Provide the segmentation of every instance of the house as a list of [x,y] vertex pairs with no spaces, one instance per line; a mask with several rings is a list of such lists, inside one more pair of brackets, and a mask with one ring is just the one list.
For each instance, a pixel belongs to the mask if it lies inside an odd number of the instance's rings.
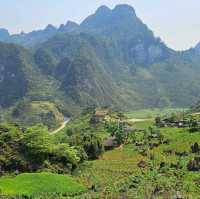
[[105,118],[108,113],[108,110],[96,110],[94,114],[92,116],[90,120],[90,124],[95,126],[102,122]]
[[107,150],[111,150],[115,148],[116,146],[117,148],[117,144],[115,140],[115,137],[112,137],[108,138],[108,139],[104,141],[104,148],[107,152]]
[[167,118],[162,120],[158,123],[160,124],[156,124],[160,127],[174,127],[181,128],[185,128],[190,126],[190,121],[188,120],[179,120],[173,121]]

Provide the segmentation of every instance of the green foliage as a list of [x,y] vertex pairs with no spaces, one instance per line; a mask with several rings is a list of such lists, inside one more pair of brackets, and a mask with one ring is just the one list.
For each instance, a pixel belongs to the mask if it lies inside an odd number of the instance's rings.
[[106,122],[105,126],[107,130],[111,135],[112,136],[114,136],[115,132],[118,130],[119,126],[119,122],[113,121],[109,122]]
[[94,160],[92,159],[96,159],[103,153],[104,149],[103,144],[103,140],[99,137],[97,135],[91,134],[85,134],[81,135],[77,135],[71,138],[70,140],[70,144],[73,146],[78,146],[82,147],[87,155],[88,158]]
[[67,144],[60,144],[56,142],[49,134],[48,130],[43,126],[39,125],[31,128],[26,129],[22,128],[12,125],[0,125],[0,144],[1,150],[0,156],[1,174],[9,172],[23,172],[45,170],[61,172],[69,172],[76,168],[80,162],[81,156],[80,158],[78,152],[75,148],[71,147]]
[[[106,127],[112,133],[119,129],[120,125],[126,122],[113,122],[119,120],[120,114],[109,113],[105,115],[106,120],[98,120],[98,125],[91,123],[91,118],[98,115],[102,117],[103,111],[97,111],[89,111],[69,123],[68,130],[76,127],[75,134],[68,135],[65,133],[59,138],[55,144],[54,136],[49,136],[46,129],[40,126],[24,129],[26,134],[21,135],[16,127],[12,126],[12,134],[8,127],[3,132],[10,132],[1,140],[8,140],[8,135],[12,137],[12,141],[18,139],[12,147],[15,147],[15,152],[19,154],[17,147],[23,146],[23,157],[26,164],[28,163],[32,170],[43,170],[59,172],[66,171],[66,168],[72,171],[76,180],[87,187],[89,190],[83,193],[77,192],[76,197],[74,194],[70,195],[60,196],[55,194],[54,198],[97,198],[101,197],[106,198],[115,198],[124,197],[137,199],[154,196],[156,198],[189,197],[194,198],[198,198],[199,192],[199,180],[200,176],[198,172],[199,168],[199,145],[200,133],[191,133],[188,128],[157,128],[153,126],[153,121],[147,121],[135,123],[133,129],[127,135],[125,144],[110,151],[102,152],[102,140],[99,136],[98,130]],[[54,193],[55,187],[49,182]],[[93,129],[97,129],[92,133],[88,133]],[[43,197],[52,198],[48,194]],[[13,163],[20,163],[14,159]],[[91,161],[85,161],[88,157]],[[4,160],[10,160],[9,158],[4,158]],[[12,153],[12,157],[17,155]],[[63,140],[61,144],[59,140]],[[15,164],[12,168],[16,168]]]
[[[98,194],[106,198],[117,198],[121,197],[134,198],[136,199],[154,196],[155,198],[180,197],[198,198],[199,194],[199,181],[200,175],[196,172],[199,167],[199,160],[198,156],[199,152],[197,145],[199,146],[199,133],[190,133],[188,128],[181,129],[175,128],[163,128],[159,129],[154,127],[149,127],[150,125],[149,121],[136,123],[135,125],[144,128],[143,132],[139,131],[129,133],[128,139],[130,144],[124,146],[104,153],[100,160],[96,160],[84,165],[76,174],[78,179],[89,187],[94,187]],[[91,197],[94,193],[88,193],[87,198]],[[134,140],[129,139],[131,135]],[[188,169],[191,169],[189,173]]]
[[[69,166],[71,170],[75,169],[78,165],[79,161],[80,163],[80,158],[81,157],[84,155],[80,154],[78,154],[77,150],[73,147],[70,147],[69,145],[62,143],[64,144],[59,144],[55,146],[54,146],[52,154],[54,163],[56,164],[58,162],[63,162],[63,164]],[[79,158],[79,155],[81,156]],[[71,168],[70,166],[71,164]]]
[[53,141],[49,135],[47,129],[41,126],[34,126],[36,127],[29,128],[24,135],[24,136],[23,140],[25,153],[28,159],[29,157],[30,161],[32,161],[37,163],[37,162],[41,164],[42,163],[48,158],[48,153],[49,155],[52,151]]

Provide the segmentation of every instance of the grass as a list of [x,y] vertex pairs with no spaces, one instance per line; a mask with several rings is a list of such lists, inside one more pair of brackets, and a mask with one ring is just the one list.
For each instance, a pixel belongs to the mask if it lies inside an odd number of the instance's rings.
[[165,108],[161,109],[155,108],[153,109],[145,109],[133,111],[127,112],[124,114],[129,118],[133,118],[144,119],[155,118],[157,116],[161,116],[168,115],[172,113],[179,112],[188,111],[188,109],[184,108]]
[[28,197],[40,195],[48,193],[72,194],[75,194],[80,193],[86,190],[85,187],[76,182],[72,177],[65,175],[61,175],[50,173],[24,173],[12,178],[14,177],[4,177],[0,178],[0,192],[5,195],[14,196],[28,196]]
[[152,120],[148,121],[138,122],[134,123],[134,127],[136,128],[147,129],[151,126],[154,126],[154,122],[155,124],[154,120]]

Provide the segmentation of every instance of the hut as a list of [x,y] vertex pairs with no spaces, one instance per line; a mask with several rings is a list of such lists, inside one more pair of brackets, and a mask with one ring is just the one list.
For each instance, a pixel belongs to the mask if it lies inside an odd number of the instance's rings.
[[108,138],[108,139],[104,141],[104,148],[107,152],[107,150],[111,150],[115,148],[116,146],[117,148],[117,144],[114,137],[112,137]]

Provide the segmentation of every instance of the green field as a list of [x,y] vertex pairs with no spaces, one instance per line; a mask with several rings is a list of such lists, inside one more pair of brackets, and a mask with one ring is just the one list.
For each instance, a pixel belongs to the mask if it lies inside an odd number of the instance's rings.
[[129,118],[136,118],[140,119],[139,118],[143,119],[148,118],[155,118],[157,116],[163,116],[171,114],[171,113],[182,112],[188,111],[188,109],[184,108],[163,108],[161,109],[156,108],[152,109],[143,109],[134,111],[126,112],[125,115]]
[[[89,198],[93,195],[104,198],[117,198],[120,196],[125,196],[128,198],[140,199],[145,197],[145,194],[149,194],[158,186],[160,190],[164,190],[166,191],[161,191],[155,199],[165,198],[165,196],[172,197],[181,191],[182,195],[184,194],[184,198],[193,199],[199,199],[200,185],[197,183],[200,179],[200,172],[191,172],[187,170],[187,163],[195,156],[191,152],[191,147],[196,141],[200,146],[200,133],[190,133],[188,129],[168,128],[164,128],[159,130],[166,140],[168,140],[168,144],[162,144],[152,149],[148,149],[146,155],[142,155],[138,149],[141,149],[132,144],[125,145],[121,148],[118,148],[104,153],[99,160],[91,161],[82,166],[83,167],[74,174],[79,182],[84,184],[89,188],[94,186],[98,193],[88,193],[84,198]],[[154,123],[148,121],[136,123],[138,127],[147,128]],[[140,168],[137,163],[144,161],[146,165],[144,168]],[[173,168],[173,165],[178,165],[181,164],[181,169]],[[159,170],[161,163],[165,165],[162,169]],[[178,155],[185,152],[187,152],[186,156]],[[141,137],[141,133],[137,133],[138,138]],[[169,154],[167,151],[173,151]],[[145,145],[141,147],[146,147]]]
[[83,186],[76,182],[73,178],[66,175],[61,175],[50,173],[24,173],[12,178],[14,177],[4,177],[0,178],[0,193],[11,196],[37,196],[37,195],[53,193],[67,194],[71,195],[80,193],[86,190]]
[[112,186],[113,186],[122,180],[128,177],[129,176],[137,173],[140,172],[137,166],[137,164],[140,160],[144,159],[141,155],[136,152],[131,145],[126,145],[128,146],[125,146],[121,149],[118,148],[107,152],[98,160],[86,163],[80,171],[79,169],[76,175],[78,180],[82,183],[90,187],[93,185],[98,189],[102,191],[103,190]]
[[[95,199],[99,198],[106,199],[117,199],[122,198],[129,199],[141,199],[145,198],[164,199],[178,198],[196,199],[200,199],[200,174],[198,170],[193,170],[188,167],[189,163],[195,160],[195,158],[200,156],[200,148],[195,153],[191,148],[196,144],[200,146],[200,129],[194,132],[190,131],[190,127],[186,128],[167,127],[157,128],[153,118],[146,120],[140,120],[131,123],[131,118],[138,118],[131,115],[128,120],[128,124],[135,128],[129,131],[127,138],[124,142],[113,149],[99,154],[95,159],[86,159],[80,163],[78,167],[72,171],[71,176],[54,174],[50,173],[20,174],[14,178],[8,177],[4,177],[0,178],[0,193],[11,196],[20,196],[24,195],[36,199],[48,199]],[[84,133],[88,135],[91,133],[93,138],[97,135],[102,135],[100,137],[105,138],[110,135],[106,131],[103,121],[94,125],[90,123],[90,115],[83,115],[71,121],[64,130],[55,135],[56,139],[65,141],[72,139],[73,134],[78,135]],[[95,146],[96,139],[87,139],[89,140],[81,146]],[[144,116],[144,111],[139,112]],[[90,148],[94,151],[95,148]]]

